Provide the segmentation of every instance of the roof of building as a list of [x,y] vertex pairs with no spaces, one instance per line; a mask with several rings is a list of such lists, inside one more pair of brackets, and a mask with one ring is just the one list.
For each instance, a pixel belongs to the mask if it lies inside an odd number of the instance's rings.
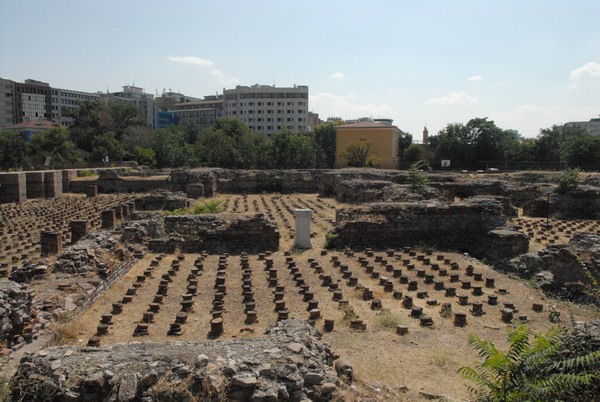
[[53,128],[58,127],[58,124],[48,120],[28,120],[21,123],[14,125],[6,127],[7,130],[24,129],[48,129],[48,130]]
[[370,121],[360,121],[355,123],[347,124],[342,124],[335,127],[338,128],[386,128],[393,127],[397,129],[398,129],[396,126],[388,124],[381,123]]

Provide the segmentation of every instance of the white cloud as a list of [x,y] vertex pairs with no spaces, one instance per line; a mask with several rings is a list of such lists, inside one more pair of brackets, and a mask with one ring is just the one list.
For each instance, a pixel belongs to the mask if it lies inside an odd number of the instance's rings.
[[231,86],[239,84],[239,80],[234,77],[228,76],[216,67],[215,63],[209,59],[203,59],[198,57],[192,56],[168,56],[167,59],[174,62],[193,65],[203,67],[211,67],[212,69],[209,73],[222,85],[227,86]]
[[344,74],[340,72],[336,72],[332,74],[331,74],[329,78],[333,80],[341,80],[346,78]]
[[322,119],[329,117],[340,117],[344,119],[350,119],[363,117],[386,118],[396,116],[396,111],[390,106],[386,104],[379,104],[361,103],[357,97],[351,94],[347,95],[338,95],[324,92],[314,95],[310,95],[310,109],[319,113]]
[[480,75],[474,75],[476,76],[469,77],[466,81],[473,82],[479,83],[483,81],[483,77]]
[[600,79],[600,64],[595,62],[589,62],[571,71],[569,75],[569,79],[573,82],[569,88],[576,89],[580,84],[594,80]]
[[212,75],[217,78],[218,81],[223,85],[227,86],[231,86],[239,84],[240,81],[237,78],[233,77],[226,76],[223,72],[218,69],[215,69],[211,71]]
[[168,56],[167,59],[171,61],[179,63],[196,65],[206,67],[210,67],[214,66],[214,62],[209,59],[204,59],[192,56]]
[[432,105],[437,105],[444,106],[455,105],[476,104],[478,103],[478,99],[474,97],[463,91],[464,92],[458,92],[452,93],[448,96],[429,99],[423,104],[427,106]]

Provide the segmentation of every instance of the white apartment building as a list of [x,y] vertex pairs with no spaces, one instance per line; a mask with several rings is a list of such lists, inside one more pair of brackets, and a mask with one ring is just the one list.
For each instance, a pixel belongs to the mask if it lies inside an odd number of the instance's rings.
[[591,135],[592,136],[600,136],[600,118],[593,118],[588,122],[570,122],[566,124],[573,125],[578,125],[584,129],[586,130],[587,134]]
[[74,109],[79,108],[79,103],[86,100],[95,101],[100,99],[99,93],[92,93],[64,89],[52,88],[52,113],[51,120],[63,127],[68,127],[72,125],[74,121],[72,118],[63,115],[64,109]]
[[256,84],[252,86],[238,86],[234,89],[224,89],[223,93],[224,99],[224,116],[242,120],[253,132],[265,134],[269,136],[286,128],[293,132],[308,130],[308,86],[297,86],[285,88],[280,88],[273,86]]
[[124,91],[112,93],[100,93],[100,99],[107,102],[111,101],[118,102],[126,102],[138,107],[141,109],[142,117],[145,120],[147,128],[154,130],[156,127],[156,103],[153,95],[145,92],[144,88],[138,87],[131,85],[126,85],[122,87]]

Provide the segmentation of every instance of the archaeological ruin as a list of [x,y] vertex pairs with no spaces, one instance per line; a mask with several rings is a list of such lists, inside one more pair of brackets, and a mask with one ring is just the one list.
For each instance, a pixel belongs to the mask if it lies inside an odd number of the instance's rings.
[[[427,186],[415,190],[408,172],[367,169],[250,171],[219,169],[105,169],[88,171],[64,170],[0,173],[0,362],[12,379],[8,400],[36,401],[93,400],[135,401],[166,400],[302,401],[359,400],[378,395],[386,400],[466,399],[468,392],[454,373],[477,358],[466,343],[470,332],[501,339],[521,322],[540,332],[559,324],[577,333],[577,328],[600,328],[598,309],[573,306],[600,306],[600,174],[584,174],[581,187],[564,195],[554,191],[554,172],[475,173],[427,172]],[[591,338],[600,339],[599,329]]]

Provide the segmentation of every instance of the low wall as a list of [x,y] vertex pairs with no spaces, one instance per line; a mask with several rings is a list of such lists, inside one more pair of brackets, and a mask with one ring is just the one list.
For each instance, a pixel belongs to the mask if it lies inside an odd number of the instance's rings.
[[[490,258],[494,260],[512,257],[527,250],[528,243],[525,236],[508,230],[502,234],[490,232],[505,225],[506,219],[502,213],[503,207],[500,202],[492,199],[482,199],[474,198],[461,203],[447,203],[433,202],[422,205],[406,203],[383,203],[339,210],[336,217],[337,225],[330,233],[330,246],[339,248],[346,247],[357,249],[372,248],[381,249],[420,245],[444,249],[456,250]],[[498,248],[498,253],[487,252],[491,244]]]
[[257,214],[252,216],[237,214],[208,214],[195,216],[164,216],[164,232],[168,234],[167,238],[149,240],[148,245],[149,249],[155,252],[173,252],[177,249],[187,252],[199,252],[206,251],[212,253],[221,253],[226,252],[233,253],[275,251],[279,249],[279,232],[276,225],[270,221],[262,214]]

